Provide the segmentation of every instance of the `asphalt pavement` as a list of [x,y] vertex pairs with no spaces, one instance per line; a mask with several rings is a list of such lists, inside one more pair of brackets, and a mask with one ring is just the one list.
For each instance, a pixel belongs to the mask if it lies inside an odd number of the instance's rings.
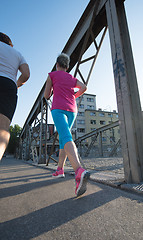
[[136,192],[130,191],[130,187],[127,191],[119,189],[119,184],[114,187],[107,184],[109,181],[104,181],[105,184],[101,183],[94,177],[96,173],[91,172],[91,179],[88,184],[87,192],[82,197],[78,198],[75,197],[75,182],[73,173],[70,168],[65,170],[67,176],[63,179],[53,179],[52,176],[53,169],[51,164],[49,167],[35,166],[30,163],[28,164],[21,160],[17,160],[11,157],[1,159],[0,168],[0,240],[55,240],[77,240],[88,240],[92,239],[103,240],[118,240],[123,239],[143,240],[143,194],[139,194]]

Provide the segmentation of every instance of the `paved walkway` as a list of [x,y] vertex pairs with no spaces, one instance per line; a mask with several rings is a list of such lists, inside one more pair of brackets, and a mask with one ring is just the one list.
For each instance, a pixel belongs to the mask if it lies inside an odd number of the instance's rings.
[[28,164],[23,161],[12,158],[3,158],[2,162],[0,165],[0,239],[3,240],[59,240],[67,240],[71,239],[84,240],[96,239],[99,240],[131,240],[143,240],[143,195],[120,190],[120,189],[112,187],[90,180],[88,184],[88,190],[81,198],[74,198],[74,187],[75,189],[74,177],[71,173],[71,169],[67,169],[66,178],[64,179],[53,179],[51,176],[53,170],[42,166],[38,167]]

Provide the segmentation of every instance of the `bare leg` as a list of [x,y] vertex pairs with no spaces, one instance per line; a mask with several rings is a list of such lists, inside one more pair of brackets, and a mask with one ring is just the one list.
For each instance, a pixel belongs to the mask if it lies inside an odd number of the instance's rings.
[[70,141],[66,143],[64,147],[64,149],[67,155],[72,166],[75,172],[79,167],[81,167],[80,161],[79,160],[76,146],[74,142],[72,141]]
[[59,152],[59,158],[58,167],[63,168],[64,168],[64,166],[67,156],[64,150],[65,149],[60,149]]
[[10,124],[10,120],[5,116],[2,114],[0,114],[0,160],[1,160],[8,144],[10,137],[9,128]]

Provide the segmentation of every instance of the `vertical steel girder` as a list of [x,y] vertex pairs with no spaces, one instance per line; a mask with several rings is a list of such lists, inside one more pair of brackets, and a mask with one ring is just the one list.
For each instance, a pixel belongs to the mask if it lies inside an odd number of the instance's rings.
[[[23,158],[26,160],[30,159],[33,156],[35,156],[35,152],[39,152],[39,156],[36,161],[38,163],[44,163],[46,162],[47,150],[47,131],[48,117],[47,119],[48,113],[48,107],[46,102],[45,102],[43,98],[39,103],[37,110],[34,121],[31,124],[27,124],[26,130],[25,133],[26,136],[23,136],[23,141],[22,145],[23,151]],[[35,161],[34,158],[33,161]]]
[[142,117],[140,101],[133,59],[130,40],[124,6],[123,1],[108,0],[106,4],[107,21],[109,29],[109,33],[111,46],[113,66],[114,75],[116,92],[118,109],[121,138],[122,149],[124,163],[125,177],[126,182],[139,182],[143,180],[143,132]]
[[48,108],[47,104],[44,100],[43,98],[40,104],[41,104],[41,110],[40,127],[40,138],[39,155],[39,162],[37,163],[44,163],[46,162],[47,152],[47,131],[48,117],[47,119],[48,112]]
[[28,124],[26,127],[26,128],[23,140],[22,142],[21,140],[22,144],[22,159],[28,160],[30,155],[30,129]]

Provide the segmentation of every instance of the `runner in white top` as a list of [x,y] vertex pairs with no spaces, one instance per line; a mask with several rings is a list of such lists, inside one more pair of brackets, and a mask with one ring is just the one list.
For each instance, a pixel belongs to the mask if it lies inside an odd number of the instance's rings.
[[[5,151],[9,141],[10,136],[9,129],[10,123],[14,114],[17,102],[17,88],[21,87],[28,79],[30,76],[30,72],[29,67],[24,58],[18,51],[13,48],[13,45],[11,39],[5,34],[0,32],[0,161]],[[21,73],[17,81],[17,75],[18,69]]]
[[16,83],[17,73],[20,66],[20,65],[25,64],[26,64],[26,60],[24,58],[21,54],[20,52],[19,52],[15,49],[9,45],[5,43],[1,42],[0,43],[0,76],[3,76],[8,78],[12,80]]

